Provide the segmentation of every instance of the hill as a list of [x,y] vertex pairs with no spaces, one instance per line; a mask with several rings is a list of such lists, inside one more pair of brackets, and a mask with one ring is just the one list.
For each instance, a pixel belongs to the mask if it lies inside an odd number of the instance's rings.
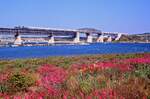
[[150,33],[144,33],[142,34],[138,34],[126,35],[122,35],[122,36],[119,41],[122,42],[150,42]]

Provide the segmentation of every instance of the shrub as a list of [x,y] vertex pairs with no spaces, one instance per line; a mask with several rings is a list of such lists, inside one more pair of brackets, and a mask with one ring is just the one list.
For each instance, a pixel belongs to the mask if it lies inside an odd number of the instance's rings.
[[118,84],[116,84],[116,89],[115,87],[117,94],[118,94],[124,97],[126,98],[124,99],[141,99],[141,97],[148,96],[150,96],[150,90],[149,81],[148,79],[133,77],[129,78],[127,81],[125,80],[118,82]]
[[83,93],[88,94],[92,91],[93,87],[91,81],[87,80],[84,80],[80,82],[80,88]]
[[9,89],[10,94],[11,93],[14,92],[12,93],[22,91],[26,91],[27,89],[28,88],[35,83],[35,78],[34,80],[31,76],[19,73],[16,73],[14,74],[8,78],[7,85]]
[[8,90],[8,86],[4,83],[0,83],[0,93],[6,93]]
[[67,89],[71,92],[73,93],[74,92],[78,90],[79,88],[79,83],[76,77],[72,76],[71,76],[67,79],[66,83]]
[[148,64],[136,64],[135,67],[135,71],[133,71],[133,74],[138,77],[149,78],[150,80],[150,65]]
[[16,60],[14,66],[17,68],[24,68],[25,66],[24,61],[22,60]]

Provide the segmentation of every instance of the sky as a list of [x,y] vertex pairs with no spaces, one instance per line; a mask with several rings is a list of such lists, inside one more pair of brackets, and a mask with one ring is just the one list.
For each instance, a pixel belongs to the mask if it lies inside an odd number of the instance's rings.
[[150,0],[0,0],[0,27],[4,27],[25,26],[40,27],[61,28],[73,29],[84,28],[94,28],[107,32],[114,32],[131,33],[129,34],[135,33],[139,33],[150,32]]

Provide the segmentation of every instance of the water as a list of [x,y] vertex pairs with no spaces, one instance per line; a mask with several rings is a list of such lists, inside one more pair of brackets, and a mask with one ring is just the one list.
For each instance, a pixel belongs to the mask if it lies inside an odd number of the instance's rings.
[[47,46],[41,46],[23,47],[1,47],[0,50],[0,59],[10,59],[27,58],[37,58],[41,57],[58,56],[67,56],[80,55],[97,54],[111,54],[128,53],[139,53],[150,52],[150,44],[146,43],[94,43],[96,44],[84,45],[65,45]]

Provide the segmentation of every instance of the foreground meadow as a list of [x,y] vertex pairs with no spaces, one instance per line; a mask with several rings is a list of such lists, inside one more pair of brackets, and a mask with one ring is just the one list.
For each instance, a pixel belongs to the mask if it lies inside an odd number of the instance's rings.
[[150,99],[150,56],[149,52],[144,54],[130,54],[108,55],[96,55],[86,56],[64,57],[53,57],[41,59],[4,60],[0,60],[0,99]]

